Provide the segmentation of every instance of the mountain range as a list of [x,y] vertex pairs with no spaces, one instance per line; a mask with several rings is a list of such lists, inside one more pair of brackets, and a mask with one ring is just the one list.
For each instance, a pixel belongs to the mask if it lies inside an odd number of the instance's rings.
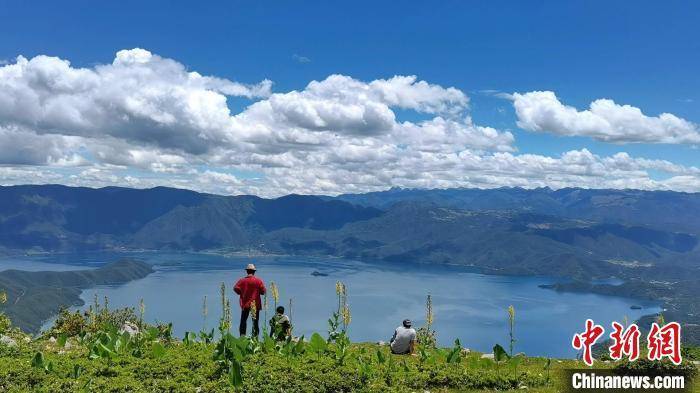
[[273,253],[330,255],[360,259],[472,265],[503,274],[545,274],[579,278],[617,276],[634,267],[661,267],[697,260],[700,226],[700,194],[628,190],[544,189],[525,190],[520,188],[427,190],[393,189],[378,193],[343,195],[338,197],[290,195],[274,199],[265,199],[253,196],[222,196],[162,187],[144,190],[112,187],[97,189],[47,185],[0,187],[0,248],[6,252],[25,251],[46,252],[112,249],[197,250],[225,249],[231,251],[255,250]]

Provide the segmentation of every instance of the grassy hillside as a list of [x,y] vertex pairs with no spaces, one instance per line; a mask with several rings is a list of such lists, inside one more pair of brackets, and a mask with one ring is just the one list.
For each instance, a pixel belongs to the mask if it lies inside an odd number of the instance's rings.
[[[240,392],[388,392],[422,391],[515,390],[527,386],[529,391],[542,392],[558,392],[558,380],[556,376],[559,370],[580,366],[579,362],[568,360],[554,360],[547,380],[546,358],[523,358],[516,373],[513,364],[504,363],[497,366],[493,360],[481,358],[481,353],[462,354],[458,363],[447,363],[444,355],[449,349],[430,351],[430,360],[421,361],[420,357],[391,355],[387,347],[370,344],[352,344],[347,351],[347,358],[341,366],[331,353],[325,353],[319,357],[307,348],[303,353],[291,355],[281,354],[279,348],[263,349],[246,357],[242,364],[242,381]],[[227,373],[212,358],[216,348],[215,344],[171,342],[163,345],[163,351],[155,353],[151,349],[143,356],[120,355],[111,360],[103,359],[89,359],[89,349],[70,339],[69,350],[43,340],[22,345],[18,350],[0,349],[0,390],[6,392],[78,392],[82,391],[111,392],[232,392],[233,386]],[[53,365],[50,372],[41,367],[32,367],[32,360],[39,350],[43,355],[44,361]]]
[[[532,358],[522,354],[510,354],[499,345],[494,346],[494,353],[486,355],[470,351],[457,342],[451,348],[435,348],[431,338],[435,333],[429,325],[419,329],[419,344],[415,355],[392,355],[387,345],[350,342],[346,333],[351,325],[351,317],[342,288],[339,292],[339,310],[329,319],[328,334],[276,341],[264,335],[259,339],[240,338],[230,335],[230,312],[219,322],[219,333],[215,338],[214,331],[189,332],[181,340],[172,336],[172,325],[149,326],[131,309],[111,311],[98,305],[86,314],[64,312],[51,331],[35,340],[0,322],[0,335],[13,341],[10,345],[0,343],[0,392],[212,392],[391,392],[424,391],[439,392],[504,391],[561,392],[565,382],[561,374],[564,370],[585,368],[581,361],[560,359]],[[700,351],[694,348],[684,350],[685,362],[677,367],[666,361],[626,363],[597,361],[596,367],[612,369],[620,373],[638,372],[683,375],[690,379],[698,373],[691,361]],[[132,334],[117,329],[127,321],[140,330]],[[225,311],[229,299],[223,298]]]
[[79,295],[83,289],[98,285],[113,284],[121,284],[144,277],[154,271],[149,264],[140,261],[128,260],[122,260],[105,265],[97,269],[89,270],[55,272],[51,271],[39,272],[31,272],[15,270],[8,270],[0,272],[0,287],[6,294],[8,301],[4,304],[0,304],[0,312],[4,313],[10,317],[13,322],[27,332],[37,332],[43,321],[58,313],[60,308],[84,304]]

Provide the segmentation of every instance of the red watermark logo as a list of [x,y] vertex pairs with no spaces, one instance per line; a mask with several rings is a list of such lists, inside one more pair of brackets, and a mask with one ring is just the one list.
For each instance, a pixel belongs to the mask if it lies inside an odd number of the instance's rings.
[[[661,326],[654,322],[647,336],[648,360],[659,360],[667,358],[676,365],[680,364],[682,360],[680,345],[681,335],[681,326],[676,322],[671,322]],[[632,324],[626,328],[618,322],[612,322],[613,331],[609,336],[613,343],[608,348],[611,359],[620,360],[625,356],[631,361],[637,360],[640,355],[640,339],[641,333],[639,328],[636,324]],[[582,360],[589,366],[593,365],[592,347],[605,334],[605,329],[600,325],[595,324],[593,320],[587,318],[584,331],[573,336],[572,347],[577,350],[583,350]]]

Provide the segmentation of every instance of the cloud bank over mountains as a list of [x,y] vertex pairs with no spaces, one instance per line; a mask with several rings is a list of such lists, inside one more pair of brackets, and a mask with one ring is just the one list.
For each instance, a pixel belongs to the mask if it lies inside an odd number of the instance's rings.
[[[470,116],[469,97],[459,89],[432,84],[412,76],[397,76],[365,82],[343,75],[332,75],[320,81],[311,81],[302,91],[273,92],[271,80],[248,84],[189,71],[185,65],[140,49],[118,51],[112,63],[86,68],[73,67],[68,60],[48,56],[18,57],[15,62],[0,66],[0,184],[53,183],[92,186],[118,185],[138,187],[165,185],[218,193],[251,193],[270,197],[292,193],[332,194],[386,189],[391,186],[432,188],[520,186],[640,188],[700,191],[700,170],[663,160],[650,160],[621,153],[611,156],[598,156],[583,148],[552,157],[518,153],[514,135],[510,131],[474,124]],[[649,118],[636,107],[616,105],[612,100],[595,100],[587,112],[561,104],[553,92],[533,92],[511,95],[519,126],[525,130],[567,135],[582,135],[609,142],[670,143],[699,143],[698,126],[668,113]],[[249,105],[235,114],[229,106],[232,96],[249,100]],[[651,171],[666,174],[662,180],[652,178]]]

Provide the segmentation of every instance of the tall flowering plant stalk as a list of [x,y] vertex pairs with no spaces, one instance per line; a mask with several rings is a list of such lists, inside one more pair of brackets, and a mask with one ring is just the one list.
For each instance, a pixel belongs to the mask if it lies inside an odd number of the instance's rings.
[[[329,336],[328,341],[336,341],[344,336],[348,326],[351,321],[351,316],[350,309],[347,302],[347,289],[344,283],[337,281],[335,288],[337,299],[338,297],[337,309],[333,312],[332,317],[328,320],[329,328]],[[342,323],[342,329],[340,328]]]
[[[262,309],[263,307],[264,317],[264,322],[268,321],[267,308],[268,310],[268,297],[266,292],[263,296]],[[263,330],[266,331],[266,327],[263,327]]]
[[143,329],[144,325],[145,309],[145,305],[144,300],[142,297],[139,302],[139,328],[142,329]]
[[420,327],[417,331],[417,340],[419,344],[425,348],[435,348],[437,344],[436,339],[436,332],[432,329],[432,325],[434,322],[434,315],[432,297],[429,293],[426,298],[426,304],[425,302],[426,312],[426,322],[424,326]]
[[338,299],[338,305],[337,314],[342,318],[343,326],[343,331],[347,331],[347,326],[351,323],[351,315],[349,306],[347,300],[347,287],[343,282],[339,281],[336,284],[336,292]]
[[202,307],[203,325],[203,331],[206,331],[207,329],[207,321],[208,311],[207,300],[207,296],[205,295],[203,299]]
[[426,304],[426,322],[428,329],[431,329],[433,323],[434,317],[432,303],[432,298],[430,294],[427,295]]
[[279,289],[276,283],[275,282],[271,282],[270,287],[270,292],[273,298],[274,304],[274,308],[276,309],[278,304],[279,298]]
[[293,302],[291,297],[290,296],[289,303],[288,315],[290,323],[290,328],[289,335],[293,334],[292,333],[293,326],[292,319],[292,312]]
[[344,288],[344,294],[343,305],[341,313],[342,318],[343,322],[343,332],[346,332],[349,324],[351,323],[351,314],[349,306],[347,302],[347,293],[345,285]]
[[224,283],[222,281],[220,288],[220,293],[222,310],[222,314],[219,325],[219,329],[222,336],[225,332],[229,333],[231,325],[231,311],[230,302],[226,295],[226,288]]
[[231,320],[232,322],[231,309],[231,304],[229,299],[226,299],[225,316],[225,325],[227,330],[230,334],[230,329],[232,325]]
[[207,332],[208,303],[208,297],[205,295],[203,298],[201,311],[203,319],[203,325],[202,329],[199,334],[202,341],[207,344],[213,341],[214,333],[214,328]]
[[336,284],[336,293],[338,300],[338,304],[337,311],[339,314],[342,307],[342,300],[343,294],[345,290],[344,285],[341,281],[337,281]]
[[[269,291],[271,296],[272,296],[274,307],[275,313],[277,308],[280,297],[279,292],[279,288],[277,284],[275,282],[271,282]],[[267,292],[265,296],[265,300],[267,303]],[[267,317],[267,313],[264,321],[268,321]],[[265,309],[267,308],[267,305],[264,305]]]
[[514,334],[515,314],[515,310],[513,305],[508,306],[509,326],[509,332],[510,340],[509,347],[510,355],[512,358],[514,350],[514,345],[516,341]]
[[225,284],[222,282],[220,286],[220,301],[221,299],[222,312],[225,308],[226,300],[226,291]]

